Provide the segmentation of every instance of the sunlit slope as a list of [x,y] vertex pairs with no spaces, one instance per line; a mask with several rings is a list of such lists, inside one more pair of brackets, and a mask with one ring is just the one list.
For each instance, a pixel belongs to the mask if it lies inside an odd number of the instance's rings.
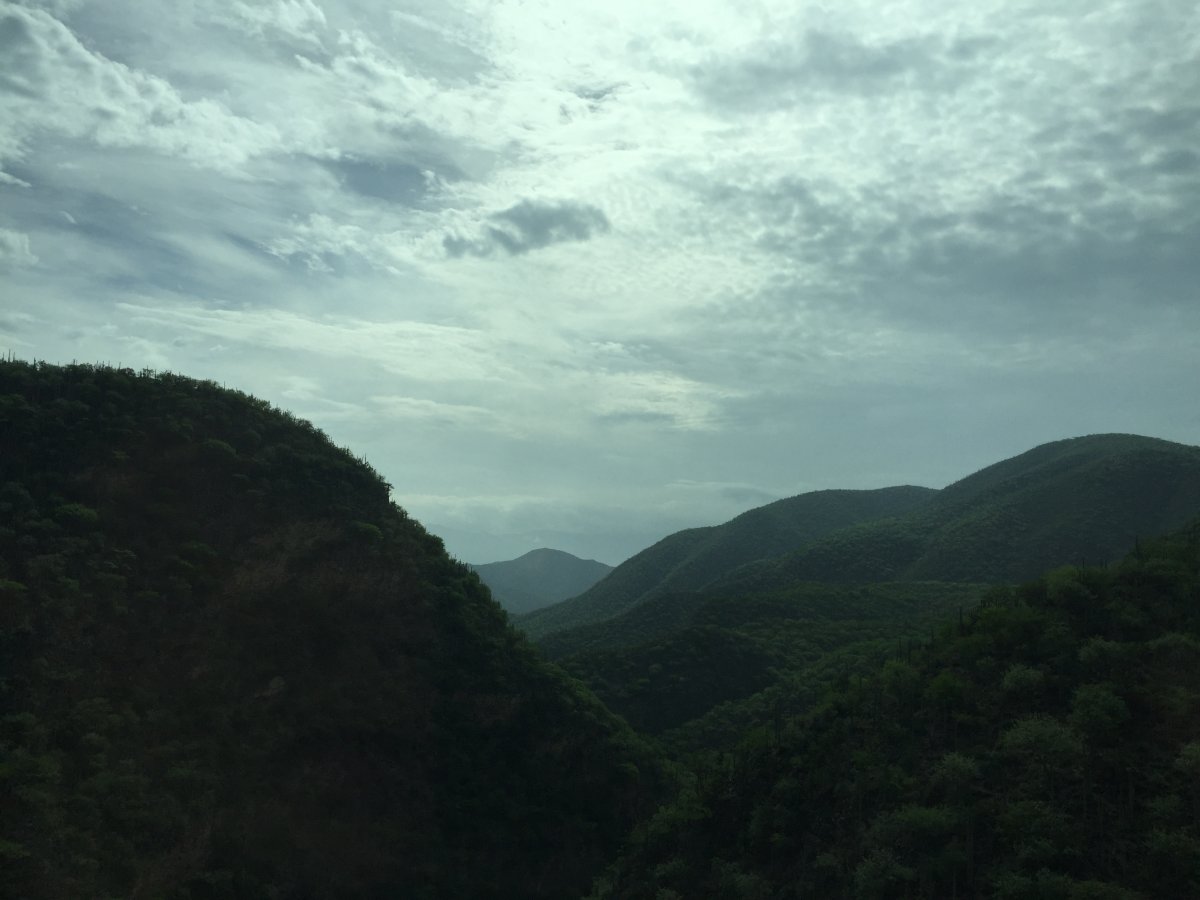
[[843,529],[787,556],[746,566],[711,586],[716,591],[776,590],[796,581],[866,582],[893,580],[1008,581],[1032,577],[1041,570],[1065,563],[1100,563],[1116,559],[1138,538],[1160,534],[1183,524],[1200,508],[1200,448],[1146,437],[1116,434],[1081,437],[1047,444],[982,470],[940,491],[927,506],[907,516]]
[[441,543],[389,501],[388,487],[377,474],[310,425],[253,398],[178,376],[4,362],[0,372],[0,896],[35,898],[96,897],[578,897],[654,795],[656,768],[632,734],[588,693],[543,665],[468,568],[447,558]]
[[753,509],[720,526],[690,529],[673,534],[618,566],[609,576],[580,596],[523,618],[519,626],[535,638],[563,629],[603,621],[658,595],[701,590],[746,563],[776,556],[794,550],[836,530],[858,523],[907,513],[923,505],[936,493],[930,489],[908,486],[865,491],[833,490],[808,493]]

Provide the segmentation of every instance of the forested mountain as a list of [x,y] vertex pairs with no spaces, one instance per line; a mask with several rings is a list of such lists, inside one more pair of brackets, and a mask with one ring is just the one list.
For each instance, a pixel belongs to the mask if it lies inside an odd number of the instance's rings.
[[[981,471],[938,492],[928,491],[910,515],[866,522],[827,534],[798,553],[741,567],[699,591],[647,594],[615,617],[540,635],[539,648],[592,688],[609,707],[677,753],[730,747],[752,730],[807,711],[837,679],[871,670],[899,640],[927,634],[930,624],[974,608],[986,582],[1013,580],[1035,563],[1059,564],[1079,559],[1108,560],[1141,535],[1158,534],[1200,511],[1200,449],[1135,436],[1103,435],[1049,444]],[[600,591],[621,573],[620,566],[608,580],[561,609],[592,602],[591,614],[604,607]],[[690,531],[662,543],[682,547],[681,537],[692,538],[692,548],[717,545],[709,528],[698,543]],[[644,560],[665,558],[646,552]]]
[[[603,622],[658,595],[691,591],[714,597],[783,590],[799,582],[853,583],[939,581],[986,582],[1019,580],[1064,563],[1114,560],[1140,536],[1157,535],[1181,525],[1200,508],[1200,448],[1134,435],[1090,435],[1047,444],[982,470],[939,491],[908,487],[861,492],[829,491],[803,495],[751,511],[719,528],[689,530],[672,535],[620,566],[587,593],[520,619],[519,626],[539,642],[557,632]],[[808,531],[795,524],[808,520]]]
[[712,586],[718,590],[762,590],[782,587],[797,581],[871,582],[888,580],[1011,581],[1035,577],[1042,570],[1068,563],[1099,563],[1118,559],[1137,538],[1160,534],[1186,523],[1200,508],[1200,448],[1134,435],[1110,434],[1075,438],[1046,444],[982,470],[943,489],[925,507],[905,517],[843,529],[787,556],[748,565]]
[[[896,650],[897,642],[927,639],[933,628],[976,607],[986,587],[943,583],[897,583],[872,585],[797,584],[785,591],[732,597],[696,597],[687,605],[673,603],[683,595],[652,599],[609,622],[548,636],[545,651],[641,732],[656,736],[664,747],[678,754],[730,748],[751,732],[808,711],[834,684],[851,675],[867,673]],[[662,605],[677,615],[668,627],[639,629],[649,623],[642,617]],[[567,640],[594,627],[606,643],[572,648]]]
[[57,367],[3,361],[0,371],[0,896],[28,898],[571,897],[582,893],[661,786],[660,768],[643,743],[588,692],[542,663],[468,568],[449,559],[439,541],[390,501],[387,483],[309,424],[245,395],[181,377],[86,366]]
[[522,619],[519,626],[535,639],[558,630],[606,620],[659,595],[699,591],[745,564],[777,556],[799,548],[827,534],[854,524],[905,514],[921,506],[936,493],[930,489],[910,486],[871,490],[831,490],[806,493],[753,509],[719,526],[689,529],[670,535],[616,567],[611,574],[582,595]]
[[996,588],[977,611],[945,627],[926,647],[903,647],[868,677],[850,677],[813,713],[698,764],[683,792],[638,833],[592,898],[746,898],[992,898],[999,900],[1149,900],[1200,896],[1200,528],[1200,521],[1171,537],[1141,544],[1120,566],[1059,569],[1018,589]]
[[547,548],[540,548],[531,551],[514,560],[470,565],[491,591],[493,598],[511,614],[527,613],[575,596],[587,590],[612,571],[613,567],[595,560],[584,560],[566,552]]

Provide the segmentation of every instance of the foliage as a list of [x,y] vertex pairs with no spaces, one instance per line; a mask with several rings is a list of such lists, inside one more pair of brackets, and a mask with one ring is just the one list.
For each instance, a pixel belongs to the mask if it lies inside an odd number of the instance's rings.
[[727,872],[739,872],[749,896],[768,898],[1139,898],[1200,896],[1200,562],[1199,522],[1168,538],[1145,544],[1118,566],[1059,570],[1015,590],[992,590],[982,605],[915,653],[898,655],[868,678],[850,680],[807,715],[745,741],[732,752],[700,758],[685,792],[647,824],[594,890],[594,898],[731,896]]
[[664,776],[649,750],[588,692],[539,660],[468,568],[448,558],[440,542],[389,501],[389,487],[368,465],[334,446],[317,428],[252,397],[179,376],[88,366],[55,367],[7,361],[0,371],[0,662],[0,895],[29,898],[102,897],[560,897],[580,893],[656,795]]
[[833,532],[789,554],[747,565],[714,582],[708,590],[732,593],[767,590],[802,581],[873,582],[890,580],[1004,582],[1031,578],[1054,566],[1114,561],[1141,537],[1159,535],[1186,523],[1200,506],[1200,448],[1134,435],[1110,434],[1076,438],[1047,444],[984,469],[940,491],[926,504],[903,516],[862,523]]
[[[831,688],[851,677],[864,675],[902,642],[929,638],[934,625],[977,605],[982,590],[979,586],[931,584],[837,585],[801,584],[770,594],[707,598],[674,594],[651,600],[610,621],[550,636],[541,647],[640,731],[659,736],[661,744],[677,753],[729,747],[754,728],[773,727],[781,717],[793,717],[817,704]],[[555,652],[583,645],[572,653]]]
[[695,593],[712,585],[744,565],[788,553],[840,529],[860,523],[903,514],[922,507],[936,492],[926,488],[908,486],[871,490],[831,490],[811,492],[753,509],[719,526],[690,529],[672,534],[618,566],[608,577],[578,597],[520,619],[521,628],[536,639],[563,630],[606,620],[662,595]]

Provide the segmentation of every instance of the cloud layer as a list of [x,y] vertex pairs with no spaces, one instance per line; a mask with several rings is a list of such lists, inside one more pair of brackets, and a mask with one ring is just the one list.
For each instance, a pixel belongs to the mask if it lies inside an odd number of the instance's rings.
[[1197,443],[1200,424],[1190,386],[1200,381],[1200,11],[1187,4],[1130,0],[948,4],[620,3],[599,7],[464,2],[382,5],[356,0],[70,0],[0,3],[0,341],[19,356],[170,368],[242,386],[309,417],[374,462],[396,486],[397,499],[474,562],[522,552],[538,541],[611,562],[675,528],[718,521],[767,499],[819,487],[942,482],[1044,440],[1093,431],[1136,431]]

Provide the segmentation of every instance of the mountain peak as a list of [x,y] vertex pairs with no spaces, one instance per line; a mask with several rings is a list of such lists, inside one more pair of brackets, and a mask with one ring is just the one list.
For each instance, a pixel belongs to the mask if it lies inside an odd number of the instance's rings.
[[515,559],[471,566],[492,592],[493,596],[505,609],[514,614],[531,612],[584,592],[611,571],[612,567],[598,561],[581,559],[567,552],[551,548],[536,548]]

